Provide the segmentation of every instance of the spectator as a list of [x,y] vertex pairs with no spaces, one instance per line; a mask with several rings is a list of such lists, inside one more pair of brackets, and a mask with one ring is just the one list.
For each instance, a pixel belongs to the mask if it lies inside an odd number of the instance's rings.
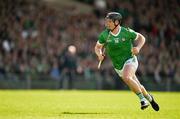
[[[42,1],[30,0],[32,1],[24,0],[14,0],[12,5],[11,0],[4,0],[0,2],[1,6],[0,15],[0,48],[1,74],[4,75],[8,73],[11,73],[19,75],[25,73],[25,68],[34,75],[40,75],[42,72],[47,75],[51,75],[53,69],[59,65],[64,61],[65,67],[62,71],[66,69],[71,70],[76,74],[77,62],[80,61],[89,63],[78,63],[84,67],[88,67],[92,74],[93,75],[97,74],[95,56],[93,52],[98,33],[103,29],[103,24],[102,20],[107,11],[116,11],[121,12],[125,20],[123,21],[122,25],[131,27],[146,36],[146,43],[141,52],[140,61],[140,67],[138,71],[139,74],[144,77],[148,76],[152,76],[155,81],[160,83],[164,80],[163,76],[166,74],[176,81],[178,82],[179,76],[179,71],[177,66],[179,63],[180,49],[179,51],[180,44],[179,40],[180,36],[179,24],[180,18],[178,12],[180,2],[176,0],[167,1],[163,2],[159,0],[154,1],[150,0],[132,0],[128,1],[122,0],[99,0],[102,9],[96,9],[95,4],[90,4],[96,11],[83,14],[81,13],[77,14],[76,7],[66,7],[58,11],[44,2]],[[68,45],[73,43],[77,48],[76,55],[71,55],[67,53],[63,53]],[[110,69],[109,60],[108,62],[103,64],[104,73],[106,69]],[[72,10],[76,11],[76,14],[72,14]],[[57,61],[54,65],[53,61],[55,58]],[[107,72],[108,77],[113,77]],[[58,60],[59,58],[64,60]]]

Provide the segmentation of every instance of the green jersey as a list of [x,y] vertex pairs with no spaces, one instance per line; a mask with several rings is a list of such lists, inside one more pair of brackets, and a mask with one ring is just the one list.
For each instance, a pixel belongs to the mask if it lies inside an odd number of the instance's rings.
[[104,47],[105,45],[107,55],[109,56],[112,61],[114,68],[119,69],[119,70],[123,68],[124,63],[129,59],[133,57],[131,50],[133,46],[133,41],[136,39],[137,33],[130,29],[122,27],[121,26],[119,32],[115,35],[113,34],[108,30],[107,29],[102,32],[101,33],[99,36],[98,41],[100,44],[104,44]]

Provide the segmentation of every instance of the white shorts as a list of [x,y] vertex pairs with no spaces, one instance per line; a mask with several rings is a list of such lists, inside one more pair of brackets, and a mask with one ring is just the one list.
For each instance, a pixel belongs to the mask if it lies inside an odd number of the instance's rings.
[[127,60],[124,64],[123,68],[121,70],[117,69],[114,70],[118,73],[118,74],[121,78],[122,77],[124,68],[126,64],[127,66],[129,64],[133,66],[134,66],[135,70],[137,70],[138,66],[138,61],[136,56],[133,56],[133,57]]

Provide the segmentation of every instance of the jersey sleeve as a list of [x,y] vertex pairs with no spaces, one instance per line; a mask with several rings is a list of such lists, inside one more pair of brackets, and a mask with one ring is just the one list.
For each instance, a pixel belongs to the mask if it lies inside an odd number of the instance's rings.
[[133,30],[129,28],[128,29],[128,35],[132,41],[135,41],[137,38],[137,32],[136,32]]

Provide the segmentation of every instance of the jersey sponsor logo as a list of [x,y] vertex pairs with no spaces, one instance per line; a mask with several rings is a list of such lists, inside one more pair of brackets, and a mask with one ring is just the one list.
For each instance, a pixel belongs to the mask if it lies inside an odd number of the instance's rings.
[[124,38],[114,38],[114,40],[110,39],[109,39],[105,42],[109,43],[114,41],[114,43],[118,43],[126,41],[126,39]]
[[111,42],[113,41],[109,39],[105,42],[111,43],[109,42]]

